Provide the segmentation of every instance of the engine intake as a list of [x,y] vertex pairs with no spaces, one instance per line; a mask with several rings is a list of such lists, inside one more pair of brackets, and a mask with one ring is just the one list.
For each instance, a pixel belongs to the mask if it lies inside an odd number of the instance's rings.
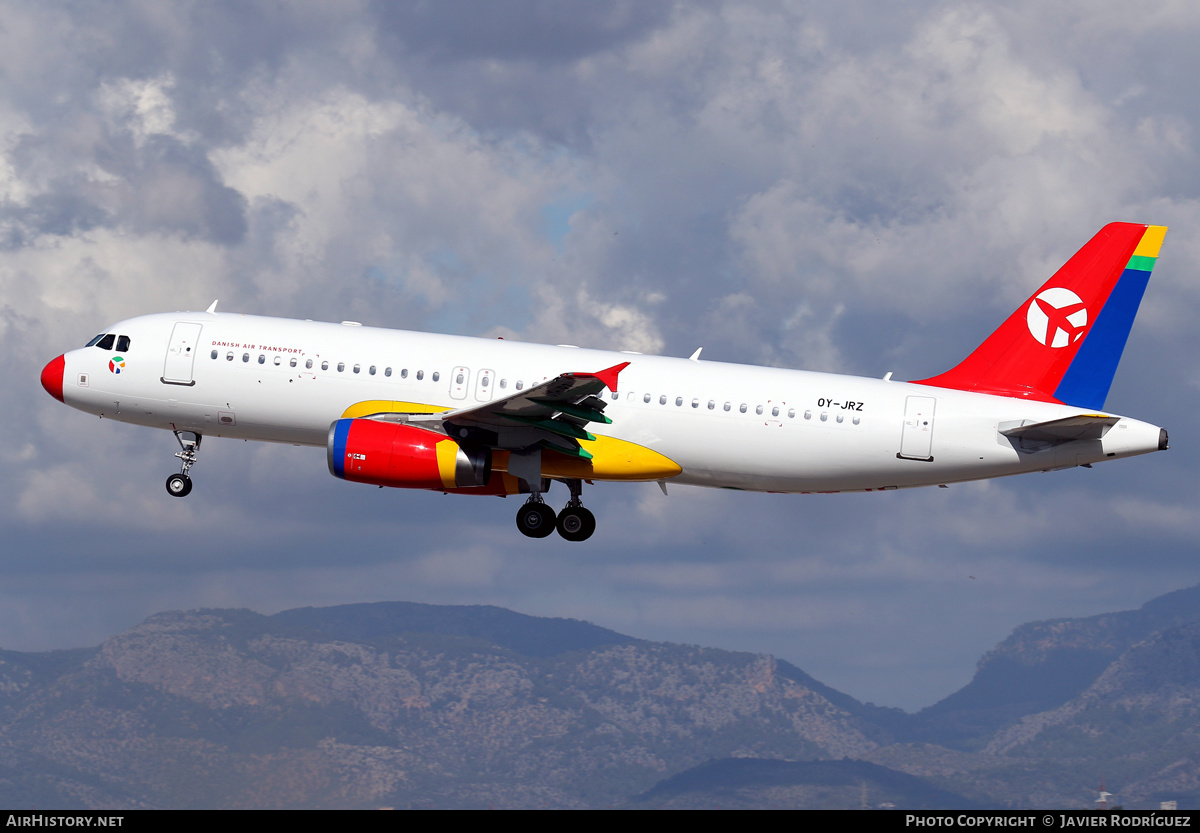
[[[490,448],[465,448],[444,435],[409,425],[362,418],[339,419],[330,426],[327,445],[328,465],[333,476],[350,481],[375,485],[443,491],[492,486],[492,456]],[[498,494],[509,493],[506,488]]]

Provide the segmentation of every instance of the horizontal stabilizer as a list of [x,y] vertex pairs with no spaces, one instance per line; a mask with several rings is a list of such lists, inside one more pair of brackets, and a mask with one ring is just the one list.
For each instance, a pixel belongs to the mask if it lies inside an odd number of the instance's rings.
[[1000,430],[1001,434],[1024,443],[1034,443],[1048,445],[1056,445],[1079,440],[1094,440],[1102,438],[1115,423],[1119,422],[1119,417],[1096,414],[1083,414],[1061,419],[1018,426]]

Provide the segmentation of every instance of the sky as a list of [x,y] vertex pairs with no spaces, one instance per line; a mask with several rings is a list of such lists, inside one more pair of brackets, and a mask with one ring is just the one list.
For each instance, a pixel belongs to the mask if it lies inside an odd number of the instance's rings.
[[[458,2],[54,2],[7,0],[0,7],[0,392],[8,431],[0,450],[0,648],[34,650],[93,645],[163,609],[241,606],[268,613],[292,607],[386,600],[499,605],[530,614],[584,619],[639,637],[775,654],[858,699],[915,711],[966,684],[980,657],[1022,622],[1134,608],[1156,595],[1199,583],[1196,418],[1200,410],[1200,289],[1193,267],[1200,253],[1199,6],[1183,2],[642,3],[630,0]],[[702,345],[705,359],[917,380],[954,366],[1104,224],[1116,220],[1171,226],[1105,407],[1170,429],[1171,451],[1082,469],[938,489],[828,496],[759,495],[640,484],[599,484],[584,493],[600,529],[586,545],[524,539],[513,526],[518,501],[375,489],[330,478],[322,450],[212,439],[204,444],[187,501],[164,493],[176,446],[171,434],[95,419],[53,401],[37,384],[42,365],[122,318],[220,303],[220,310],[686,356]]]

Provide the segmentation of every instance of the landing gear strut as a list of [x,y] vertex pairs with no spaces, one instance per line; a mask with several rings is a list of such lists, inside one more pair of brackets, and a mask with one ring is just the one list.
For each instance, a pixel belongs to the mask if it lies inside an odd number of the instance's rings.
[[181,460],[181,471],[168,477],[165,484],[168,494],[174,497],[185,497],[192,491],[192,481],[189,475],[190,468],[197,462],[197,454],[203,436],[194,432],[174,431],[175,436],[181,448],[174,456]]
[[589,510],[582,506],[581,499],[582,484],[580,480],[576,479],[563,480],[570,490],[571,498],[558,516],[556,525],[560,536],[566,540],[574,542],[586,540],[593,534],[596,528],[596,520],[593,514]]

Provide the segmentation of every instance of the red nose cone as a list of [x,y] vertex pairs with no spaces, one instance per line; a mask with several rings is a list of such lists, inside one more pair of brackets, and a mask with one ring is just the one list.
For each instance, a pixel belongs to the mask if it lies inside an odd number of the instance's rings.
[[48,363],[41,372],[41,383],[44,389],[52,396],[61,402],[65,402],[63,394],[63,383],[65,368],[65,357],[61,355]]

